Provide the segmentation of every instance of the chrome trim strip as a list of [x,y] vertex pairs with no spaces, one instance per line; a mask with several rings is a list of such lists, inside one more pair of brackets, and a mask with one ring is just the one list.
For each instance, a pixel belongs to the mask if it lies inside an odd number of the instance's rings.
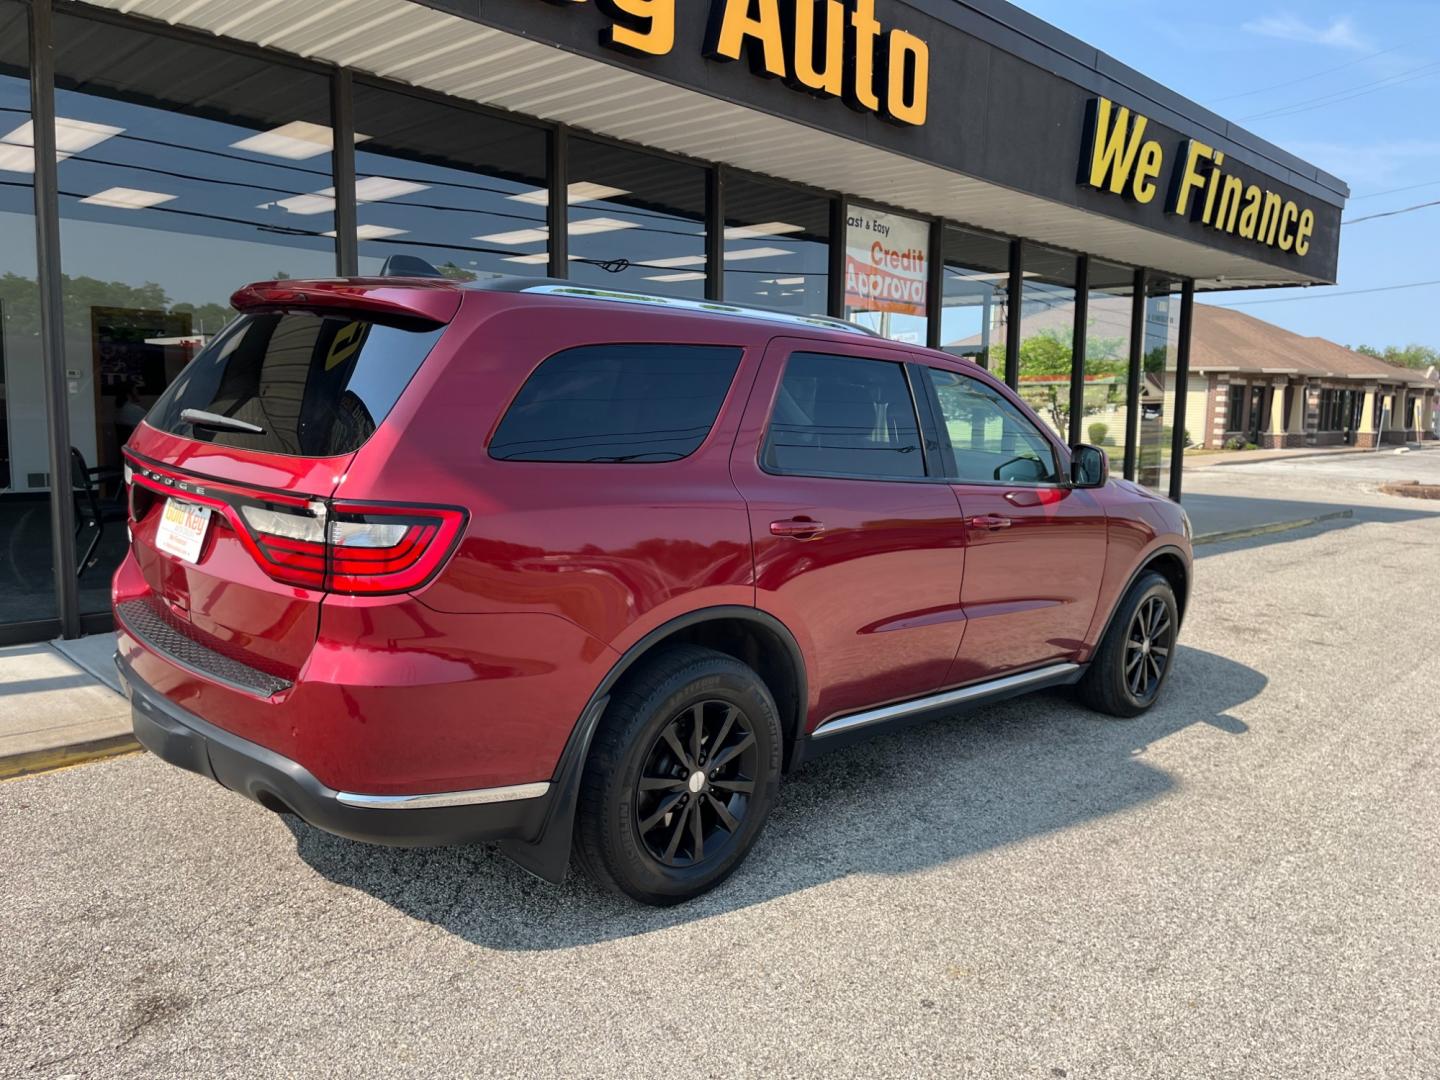
[[1079,669],[1079,665],[1067,662],[979,683],[934,695],[841,717],[825,722],[813,732],[811,738],[819,738],[937,708],[960,704],[1072,673]]
[[487,804],[534,799],[546,795],[550,787],[549,781],[503,787],[413,795],[370,795],[347,792],[337,792],[336,801],[351,807],[375,809],[428,809]]

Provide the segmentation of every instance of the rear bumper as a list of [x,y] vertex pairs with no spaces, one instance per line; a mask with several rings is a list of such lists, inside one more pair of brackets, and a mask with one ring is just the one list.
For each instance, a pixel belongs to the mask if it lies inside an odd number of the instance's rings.
[[117,654],[115,661],[132,708],[132,721],[136,738],[151,752],[168,763],[208,777],[274,811],[288,810],[320,829],[358,841],[404,847],[446,845],[506,839],[533,841],[542,833],[549,809],[551,784],[539,783],[461,792],[375,796],[332,790],[296,761],[220,728],[176,705],[139,678],[126,660]]

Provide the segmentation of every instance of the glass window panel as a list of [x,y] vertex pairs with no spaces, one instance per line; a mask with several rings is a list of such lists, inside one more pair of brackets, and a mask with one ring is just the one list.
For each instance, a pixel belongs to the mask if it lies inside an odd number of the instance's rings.
[[828,315],[831,200],[785,185],[766,182],[741,174],[727,173],[725,178],[724,297],[729,303],[806,315]]
[[1084,413],[1081,429],[1083,441],[1102,447],[1109,457],[1111,470],[1118,476],[1123,470],[1127,417],[1128,381],[1134,272],[1131,268],[1092,259],[1089,270],[1089,291],[1084,376]]
[[865,477],[921,477],[926,472],[914,407],[902,367],[896,363],[798,352],[789,359],[771,419],[765,452],[766,467],[780,472]]
[[[72,442],[90,468],[117,468],[124,439],[165,388],[233,315],[227,300],[246,282],[283,277],[333,276],[335,268],[329,81],[326,77],[203,45],[57,13],[56,92],[65,336]],[[82,612],[108,610],[108,581],[127,545],[123,525],[111,522],[80,578]],[[97,480],[102,510],[119,496],[117,481],[108,473]],[[82,553],[92,538],[81,532]]]
[[626,344],[576,348],[551,356],[530,376],[504,417],[490,445],[490,455],[503,460],[541,461],[653,463],[680,460],[697,450],[710,431],[737,369],[742,350],[729,347]]
[[922,347],[928,343],[928,296],[931,223],[925,220],[851,204],[847,209],[845,277],[845,318],[886,338]]
[[0,0],[0,584],[0,624],[57,616],[49,510],[48,428],[41,357],[32,180],[34,161],[29,130],[28,31],[25,7]]
[[695,165],[595,141],[572,137],[569,142],[569,211],[568,238],[570,278],[584,284],[631,291],[697,299],[705,297],[706,169]]
[[932,368],[927,370],[940,406],[943,423],[942,441],[947,441],[951,464],[949,474],[962,483],[1054,484],[1060,482],[1053,447],[1013,403],[992,388],[975,379],[952,372]]
[[1176,367],[1178,358],[1180,297],[1178,282],[1160,280],[1150,282],[1146,301],[1145,336],[1141,393],[1141,423],[1138,478],[1140,483],[1162,493],[1168,492],[1175,402]]
[[[1008,312],[1009,241],[946,225],[943,235],[943,288],[941,306],[941,348],[954,355],[965,357],[990,370],[1002,371]],[[992,358],[999,358],[1000,363],[992,363]]]
[[1019,364],[1019,393],[1061,440],[1069,442],[1069,401],[1074,337],[1076,256],[1026,243],[1023,249],[1024,282],[1021,305],[1021,342]]
[[547,134],[539,128],[356,81],[353,95],[357,138],[356,157],[358,245],[361,273],[380,274],[387,261],[414,258],[422,259],[448,277],[467,281],[507,275],[544,276],[548,274]]

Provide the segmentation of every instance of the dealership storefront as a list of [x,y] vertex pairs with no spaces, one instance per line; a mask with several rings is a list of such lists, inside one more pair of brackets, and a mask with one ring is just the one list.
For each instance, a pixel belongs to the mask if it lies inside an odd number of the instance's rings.
[[109,629],[107,581],[127,542],[116,474],[120,446],[161,391],[229,317],[229,294],[248,280],[394,271],[424,263],[452,277],[558,276],[587,285],[850,318],[892,338],[944,348],[1001,373],[1063,438],[1105,444],[1116,471],[1178,498],[1193,297],[1198,290],[1333,282],[1345,185],[999,0],[253,0],[0,0],[0,643]]

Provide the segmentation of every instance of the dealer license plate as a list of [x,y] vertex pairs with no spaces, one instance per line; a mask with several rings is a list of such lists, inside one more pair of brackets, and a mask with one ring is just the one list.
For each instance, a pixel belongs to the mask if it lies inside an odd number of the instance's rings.
[[156,545],[159,549],[190,563],[196,563],[199,558],[211,514],[210,508],[168,498],[156,533]]

